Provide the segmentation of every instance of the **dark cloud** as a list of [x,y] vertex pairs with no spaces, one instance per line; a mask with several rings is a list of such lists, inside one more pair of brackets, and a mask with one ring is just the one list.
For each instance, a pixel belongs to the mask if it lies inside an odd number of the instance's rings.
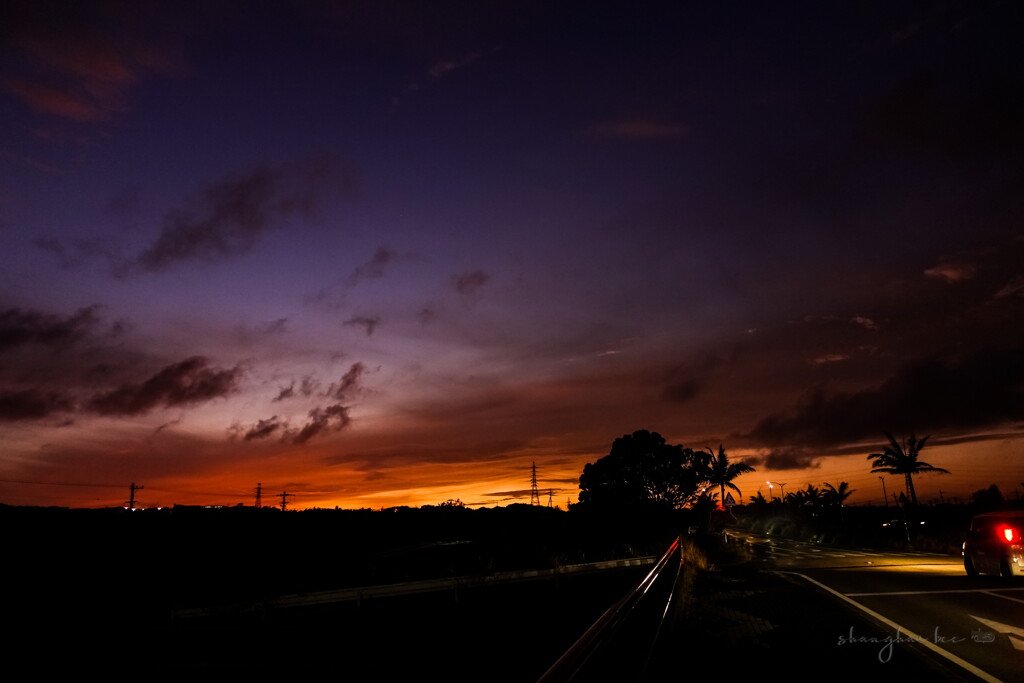
[[685,403],[693,399],[699,394],[701,387],[701,383],[695,379],[681,379],[670,384],[663,390],[663,397],[667,400],[678,403]]
[[19,309],[9,309],[0,311],[0,349],[8,349],[29,345],[57,346],[75,342],[85,337],[96,327],[98,320],[96,314],[97,306],[79,309],[74,315],[63,317],[37,311],[27,311]]
[[244,441],[250,441],[256,439],[268,438],[278,431],[283,430],[285,426],[276,415],[269,418],[260,420],[244,434]]
[[481,270],[477,269],[460,275],[455,277],[454,282],[454,286],[457,291],[462,294],[471,294],[487,283],[490,279],[490,275]]
[[295,394],[294,382],[288,386],[280,388],[278,395],[271,401],[275,402],[279,402],[288,399],[293,398]]
[[65,412],[73,409],[73,402],[66,396],[53,392],[43,392],[35,390],[21,390],[17,391],[0,391],[0,421],[6,421],[10,422],[42,419],[56,413]]
[[749,464],[757,467],[772,470],[784,470],[801,469],[811,467],[818,467],[820,456],[812,454],[798,448],[775,448],[745,459]]
[[0,88],[13,95],[33,111],[75,123],[91,123],[105,120],[128,107],[129,93],[150,74],[169,72],[176,59],[163,29],[167,22],[157,20],[150,8],[130,7],[121,3],[82,3],[68,4],[41,0],[37,2],[5,3],[0,13],[1,36],[7,52],[0,75]]
[[193,357],[166,367],[150,378],[140,384],[129,384],[108,392],[93,396],[89,403],[90,410],[105,415],[138,415],[159,407],[193,405],[229,395],[236,391],[241,372],[239,367],[228,369],[210,368],[206,359],[201,357]]
[[347,279],[347,284],[353,286],[364,280],[379,278],[383,276],[387,265],[391,263],[397,258],[398,254],[390,249],[379,247],[371,259],[366,263],[361,265],[354,269]]
[[865,112],[862,123],[862,134],[866,140],[888,150],[896,150],[933,158],[957,161],[970,161],[982,158],[1003,158],[1024,146],[1024,81],[1018,77],[993,73],[973,74],[970,86],[945,74],[919,73],[904,79],[894,85]]
[[309,412],[309,419],[305,426],[294,436],[294,443],[303,444],[319,434],[340,431],[349,425],[351,421],[347,407],[340,404],[336,404],[323,407],[317,407]]
[[267,231],[279,228],[292,218],[310,219],[327,197],[347,187],[352,182],[340,173],[335,162],[325,158],[274,168],[258,168],[214,184],[206,189],[194,206],[173,211],[166,215],[161,233],[154,244],[140,254],[126,272],[137,266],[147,271],[161,271],[180,262],[193,260],[216,261],[242,253],[253,247]]
[[359,326],[364,327],[367,336],[371,336],[380,322],[380,318],[376,316],[355,316],[344,321],[342,325],[349,326]]
[[664,377],[660,379],[659,383],[663,384],[662,397],[668,401],[678,403],[686,403],[697,397],[704,388],[714,370],[722,365],[722,359],[710,354],[706,354],[697,360],[690,363],[676,366],[667,370]]
[[751,432],[741,436],[769,446],[829,447],[878,437],[879,433],[922,433],[989,428],[1011,421],[1024,419],[1024,348],[986,350],[961,359],[934,358],[909,364],[879,386],[859,392],[829,394],[819,389],[806,401],[788,414],[775,414],[761,420]]
[[366,371],[365,364],[358,362],[351,365],[349,369],[336,384],[332,384],[327,393],[329,397],[339,400],[343,400],[350,397],[350,394],[358,388],[359,381]]

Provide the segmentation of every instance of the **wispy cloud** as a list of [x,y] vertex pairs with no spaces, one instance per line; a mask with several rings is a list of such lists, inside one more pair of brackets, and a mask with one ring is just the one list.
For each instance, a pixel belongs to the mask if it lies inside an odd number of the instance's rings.
[[104,120],[127,109],[132,89],[152,74],[169,73],[180,60],[158,22],[149,21],[149,12],[107,3],[102,11],[94,12],[78,4],[54,6],[50,3],[20,3],[5,14],[5,42],[11,57],[0,72],[0,88],[7,91],[35,112],[77,123],[90,123]]
[[379,247],[370,260],[354,269],[345,282],[349,285],[353,286],[364,280],[380,278],[384,275],[387,266],[397,259],[398,254],[392,250],[384,247]]
[[330,158],[319,158],[285,166],[257,168],[217,182],[206,188],[190,206],[173,210],[166,214],[161,232],[153,244],[143,251],[121,271],[126,274],[138,269],[146,271],[161,271],[182,262],[193,261],[211,262],[226,259],[248,251],[269,231],[280,228],[293,218],[310,220],[327,199],[340,194],[351,187],[351,181]]
[[459,58],[451,59],[442,59],[433,63],[428,70],[429,76],[433,78],[440,78],[448,75],[476,61],[480,56],[477,52],[472,52]]
[[361,316],[355,316],[344,321],[343,325],[350,326],[363,327],[368,337],[372,335],[380,323],[380,318],[376,316],[359,315]]
[[455,276],[453,284],[454,288],[461,294],[467,295],[474,293],[490,281],[491,276],[482,270],[478,269]]
[[929,277],[942,280],[949,283],[955,283],[971,279],[976,275],[977,269],[973,264],[965,263],[958,263],[946,262],[924,270],[924,273]]
[[230,369],[210,368],[206,358],[196,356],[168,366],[143,382],[124,385],[114,390],[97,394],[89,401],[89,409],[102,415],[139,415],[159,407],[190,406],[227,396],[236,391],[242,372],[240,366]]
[[613,138],[627,140],[663,140],[680,139],[686,137],[690,131],[690,127],[686,124],[642,118],[633,118],[615,121],[599,123],[590,126],[587,130],[589,134],[600,137]]

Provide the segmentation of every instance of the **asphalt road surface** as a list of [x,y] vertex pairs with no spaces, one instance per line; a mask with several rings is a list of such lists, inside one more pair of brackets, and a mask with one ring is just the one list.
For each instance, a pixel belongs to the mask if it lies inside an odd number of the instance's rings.
[[968,680],[1001,681],[1024,681],[1024,580],[1007,581],[996,577],[967,578],[960,557],[927,553],[842,549],[731,531],[731,541],[745,543],[752,553],[750,565],[819,590],[867,620],[834,634],[837,648],[873,655],[882,664],[896,662],[909,647],[934,659],[944,670]]

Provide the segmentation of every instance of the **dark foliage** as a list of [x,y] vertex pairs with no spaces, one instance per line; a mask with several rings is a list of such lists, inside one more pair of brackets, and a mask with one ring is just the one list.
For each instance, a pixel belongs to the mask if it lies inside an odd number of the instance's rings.
[[696,498],[701,483],[707,480],[708,454],[677,445],[668,444],[659,433],[639,430],[615,440],[608,456],[586,465],[580,479],[580,505],[590,507],[638,507],[651,506],[677,510]]

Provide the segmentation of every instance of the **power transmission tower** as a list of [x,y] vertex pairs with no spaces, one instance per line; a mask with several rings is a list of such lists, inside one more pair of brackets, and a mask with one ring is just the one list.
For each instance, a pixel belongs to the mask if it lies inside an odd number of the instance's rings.
[[531,505],[540,506],[539,492],[538,489],[536,465],[534,461],[532,464],[531,485]]
[[257,509],[261,508],[262,488],[262,484],[258,482],[256,489],[255,506]]
[[289,494],[285,491],[278,495],[281,499],[281,510],[286,512],[287,506],[287,497],[293,494]]
[[552,508],[553,506],[553,489],[549,489],[549,495],[548,500],[547,507]]
[[144,486],[137,486],[133,481],[130,486],[130,497],[128,503],[128,509],[132,511],[135,507],[135,494],[137,490],[144,489]]

